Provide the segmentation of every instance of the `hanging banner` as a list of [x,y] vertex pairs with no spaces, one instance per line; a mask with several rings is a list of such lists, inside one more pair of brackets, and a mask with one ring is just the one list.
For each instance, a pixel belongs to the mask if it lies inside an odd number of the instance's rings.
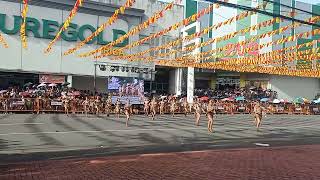
[[39,83],[48,83],[61,84],[65,82],[65,76],[61,75],[52,75],[46,74],[43,74],[39,75]]

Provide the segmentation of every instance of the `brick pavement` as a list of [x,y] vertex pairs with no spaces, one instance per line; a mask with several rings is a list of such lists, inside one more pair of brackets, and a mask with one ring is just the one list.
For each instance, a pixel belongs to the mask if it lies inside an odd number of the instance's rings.
[[294,179],[309,180],[316,180],[320,179],[320,145],[309,145],[307,146],[297,146],[243,149],[215,150],[193,152],[154,154],[103,157],[99,158],[68,159],[66,160],[51,160],[0,165],[0,179],[36,180],[51,179],[74,179],[78,180],[83,179],[144,179],[148,180],[157,179],[193,179],[203,179],[226,180],[233,179],[240,180],[244,179],[249,180],[270,179],[274,180],[281,179],[296,180]]

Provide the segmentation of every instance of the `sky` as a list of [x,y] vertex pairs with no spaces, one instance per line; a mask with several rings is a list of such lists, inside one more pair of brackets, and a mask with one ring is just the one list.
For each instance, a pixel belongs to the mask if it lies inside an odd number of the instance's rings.
[[[296,1],[304,2],[312,4],[316,4],[320,3],[320,0],[298,0]],[[158,0],[161,1],[168,2],[172,2],[172,0]]]

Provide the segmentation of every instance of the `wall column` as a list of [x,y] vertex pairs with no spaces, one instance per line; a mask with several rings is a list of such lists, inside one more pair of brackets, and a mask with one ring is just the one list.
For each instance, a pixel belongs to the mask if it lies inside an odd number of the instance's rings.
[[245,86],[246,75],[244,73],[240,73],[240,85],[239,86],[240,88],[244,88]]
[[194,74],[194,68],[192,67],[188,67],[187,82],[187,100],[189,103],[193,102],[194,94],[195,79]]
[[68,75],[67,78],[67,82],[69,83],[71,83],[67,86],[71,88],[73,86],[72,79],[73,81],[73,76],[72,75]]
[[179,95],[178,96],[182,94],[182,76],[183,70],[182,68],[178,68],[176,69],[175,70],[175,95]]
[[216,75],[214,75],[210,77],[210,88],[214,90],[216,89],[216,83],[217,79]]

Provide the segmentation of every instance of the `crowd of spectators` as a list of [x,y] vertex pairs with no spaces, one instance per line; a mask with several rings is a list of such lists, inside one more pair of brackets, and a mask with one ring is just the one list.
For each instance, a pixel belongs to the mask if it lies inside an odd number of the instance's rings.
[[195,91],[194,95],[200,97],[204,96],[208,96],[209,98],[218,99],[232,98],[234,99],[237,97],[243,97],[248,101],[255,100],[259,100],[265,98],[272,99],[276,99],[277,97],[277,92],[275,91],[260,88],[252,87],[247,87],[245,88],[227,89],[223,90],[203,89],[195,89]]

